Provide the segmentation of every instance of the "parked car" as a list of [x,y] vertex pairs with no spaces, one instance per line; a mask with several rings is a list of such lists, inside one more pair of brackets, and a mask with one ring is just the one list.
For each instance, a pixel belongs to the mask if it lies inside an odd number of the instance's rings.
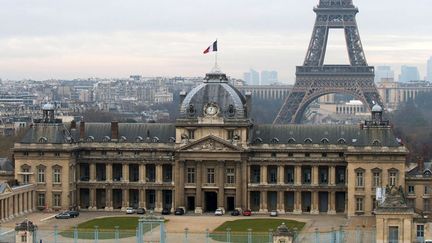
[[79,216],[79,212],[75,210],[71,210],[64,212],[67,213],[73,218],[78,217]]
[[232,216],[239,216],[240,215],[240,211],[236,209],[234,209],[231,213]]
[[273,217],[277,217],[278,216],[278,212],[276,210],[272,210],[270,213],[270,216]]
[[163,215],[169,215],[171,213],[169,209],[168,208],[164,208],[161,213]]
[[71,215],[69,213],[63,212],[64,213],[60,213],[55,216],[56,219],[67,219],[71,218]]
[[176,208],[174,214],[177,215],[183,215],[185,213],[183,208]]
[[215,214],[215,216],[220,216],[224,215],[224,214],[223,210],[219,208],[220,209],[216,209]]
[[136,212],[135,209],[131,208],[133,207],[128,207],[126,210],[126,214],[134,214]]
[[244,210],[243,212],[243,216],[251,216],[252,215],[252,211],[250,210]]
[[138,208],[136,211],[137,214],[145,214],[145,209],[143,208]]

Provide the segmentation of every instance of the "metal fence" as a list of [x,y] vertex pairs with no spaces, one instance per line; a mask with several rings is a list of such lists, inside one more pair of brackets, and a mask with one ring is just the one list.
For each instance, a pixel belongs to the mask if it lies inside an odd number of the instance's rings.
[[[191,232],[186,228],[182,233],[170,233],[165,230],[164,223],[149,226],[143,223],[140,227],[139,225],[136,230],[120,230],[118,226],[111,230],[101,230],[97,226],[93,229],[83,230],[75,227],[70,230],[60,230],[55,226],[50,229],[38,229],[33,243],[82,243],[106,243],[110,242],[119,243],[219,243],[272,243],[274,231],[264,232],[253,232],[251,229],[246,232],[232,232],[229,228],[224,232],[211,232],[207,230],[204,232]],[[361,243],[366,242],[371,243],[375,243],[375,230],[362,228],[358,227],[354,230],[347,230],[341,226],[340,228],[325,232],[321,232],[318,228],[313,232],[305,232],[295,233],[294,238],[295,243],[305,242],[320,243]],[[15,242],[15,229],[0,228],[0,243],[8,243]]]

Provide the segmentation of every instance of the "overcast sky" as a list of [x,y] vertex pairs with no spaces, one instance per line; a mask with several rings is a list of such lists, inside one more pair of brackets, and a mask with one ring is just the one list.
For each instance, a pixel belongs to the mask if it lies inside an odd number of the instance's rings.
[[[277,70],[281,80],[293,82],[295,66],[302,64],[310,38],[316,14],[311,10],[319,0],[152,0],[0,0],[0,79],[31,79],[107,77],[127,77],[131,74],[140,74],[146,76],[201,76],[212,68],[214,61],[213,54],[202,55],[202,51],[218,37],[219,43],[219,63],[223,71],[234,77],[242,78],[244,72],[251,68],[258,70]],[[357,19],[368,63],[372,65],[392,65],[398,73],[401,64],[418,65],[424,78],[426,61],[432,54],[432,13],[431,0],[358,0],[354,3],[361,9]],[[347,56],[341,32],[336,31],[330,36],[327,63],[345,62]]]

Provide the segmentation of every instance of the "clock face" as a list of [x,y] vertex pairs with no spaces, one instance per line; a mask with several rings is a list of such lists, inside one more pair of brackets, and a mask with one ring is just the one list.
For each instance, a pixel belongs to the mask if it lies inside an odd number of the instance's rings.
[[212,116],[216,115],[218,112],[218,107],[216,105],[210,104],[206,106],[205,111],[206,114]]

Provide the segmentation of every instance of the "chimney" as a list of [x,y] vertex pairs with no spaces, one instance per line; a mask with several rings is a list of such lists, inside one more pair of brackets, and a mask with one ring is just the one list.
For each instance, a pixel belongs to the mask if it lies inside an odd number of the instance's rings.
[[245,93],[246,101],[246,116],[249,118],[251,118],[252,106],[252,93],[249,91]]
[[71,123],[71,125],[70,129],[73,130],[71,129],[76,129],[76,122],[74,119]]
[[118,140],[119,135],[118,126],[118,122],[116,121],[112,121],[111,124],[111,139],[115,141]]
[[85,138],[85,123],[86,122],[82,121],[80,123],[80,140],[84,140]]
[[424,165],[424,160],[422,156],[420,156],[417,163],[418,165],[418,169],[419,173],[423,174],[424,170],[425,170]]

